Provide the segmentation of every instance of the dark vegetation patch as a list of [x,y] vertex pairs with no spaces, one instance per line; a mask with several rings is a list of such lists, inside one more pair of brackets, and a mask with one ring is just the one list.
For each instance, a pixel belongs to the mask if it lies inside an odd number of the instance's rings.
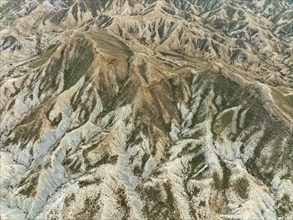
[[[140,117],[140,121],[144,122],[143,125],[147,133],[151,129],[155,128],[159,130],[164,133],[169,133],[171,130],[171,119],[177,119],[180,123],[181,119],[179,115],[179,112],[176,106],[177,105],[177,101],[183,99],[184,94],[183,93],[183,87],[178,79],[178,83],[175,79],[168,79],[160,81],[160,84],[157,84],[150,86],[148,92],[151,98],[149,102],[144,101],[138,113]],[[157,134],[153,133],[150,135],[153,136]],[[150,124],[153,128],[148,128]],[[161,113],[164,112],[164,114]]]
[[[53,14],[49,17],[46,18],[50,19],[51,22],[57,25],[59,25],[65,17],[66,13],[67,15],[68,9],[61,9],[57,11],[52,13]],[[47,20],[44,18],[43,22],[44,22]]]
[[[75,126],[70,129],[73,130],[80,126],[88,121],[89,121],[91,113],[93,112],[97,103],[96,96],[93,89],[92,88],[88,91],[86,92],[85,90],[88,85],[89,84],[84,84],[78,91],[78,92],[73,95],[70,101],[71,103],[72,111],[76,111],[79,107],[80,108],[78,112],[77,119],[78,117],[78,122]],[[81,100],[81,96],[86,93],[87,99],[82,102]]]
[[204,136],[204,135],[203,131],[197,130],[199,131],[196,131],[185,137],[186,138],[190,138],[195,140],[199,140],[200,138]]
[[54,45],[50,45],[46,50],[42,52],[38,58],[29,66],[32,68],[37,68],[41,66],[47,62],[51,57],[53,53],[54,53],[58,46],[58,44],[52,44]]
[[14,10],[18,10],[22,9],[20,8],[21,4],[25,1],[21,0],[12,0],[7,1],[7,3],[2,5],[0,8],[0,12],[4,14],[8,13],[10,11]]
[[289,195],[285,194],[284,194],[282,198],[282,199],[277,202],[277,207],[276,211],[278,216],[280,217],[284,217],[289,213],[293,211],[293,203],[290,199]]
[[96,196],[91,196],[86,198],[84,202],[84,206],[81,212],[75,215],[74,218],[75,219],[79,220],[90,219],[94,219],[95,214],[100,211],[101,208],[99,202],[98,202],[100,198],[100,193]]
[[231,131],[231,124],[233,121],[234,110],[229,110],[227,111],[221,115],[221,117],[217,119],[215,117],[215,121],[213,125],[213,129],[215,137],[216,138],[221,134],[228,128],[230,128]]
[[49,64],[47,65],[45,77],[43,77],[40,86],[40,90],[38,94],[39,97],[47,91],[54,91],[54,92],[58,89],[58,85],[59,79],[58,79],[60,72],[62,69],[62,65],[64,61],[65,57],[65,49],[64,47],[61,49],[60,58],[56,58],[52,57]]
[[118,156],[119,155],[116,155],[112,156],[107,153],[106,153],[102,156],[101,157],[98,161],[93,164],[90,163],[87,157],[87,155],[89,152],[89,148],[83,151],[83,155],[85,160],[86,166],[87,164],[86,169],[89,170],[93,168],[98,167],[104,164],[115,164],[117,162]]
[[123,209],[124,213],[124,214],[122,218],[124,220],[130,219],[129,218],[129,217],[131,209],[128,204],[128,201],[125,189],[123,188],[119,188],[117,191],[117,202],[119,206]]
[[24,186],[24,187],[19,193],[26,196],[27,197],[34,197],[36,195],[38,182],[39,180],[39,174],[40,168],[39,166],[34,174],[31,174],[31,176],[27,178],[24,178],[20,181],[19,186]]
[[237,180],[233,185],[234,188],[236,192],[242,199],[247,199],[248,197],[248,193],[249,183],[245,178],[241,178]]
[[8,106],[8,110],[10,110],[14,105],[16,101],[15,99],[12,99]]
[[[142,159],[140,160],[142,160],[140,168],[139,166],[135,166],[133,171],[136,176],[141,176],[144,170],[145,165],[146,163],[149,159],[151,155],[150,155],[146,153],[142,156]],[[132,160],[135,158],[131,158]]]
[[94,58],[94,55],[90,44],[85,44],[84,42],[80,41],[81,45],[77,48],[75,58],[69,61],[67,67],[64,71],[64,90],[68,89],[77,83],[82,77],[82,76],[86,75],[90,68]]
[[38,106],[33,109],[31,109],[28,113],[15,127],[10,133],[9,136],[11,136],[12,132],[14,132],[14,136],[13,138],[9,137],[4,141],[4,145],[15,144],[21,142],[20,148],[23,149],[29,141],[36,142],[41,136],[42,127],[46,108],[49,104],[50,101],[47,101]]
[[75,3],[72,8],[72,14],[77,22],[78,19],[78,5],[79,4]]
[[135,129],[131,134],[127,141],[127,147],[131,145],[136,145],[142,142],[143,140],[141,136],[139,135],[140,131],[139,129]]
[[69,207],[72,202],[75,201],[75,195],[73,192],[70,196],[66,196],[65,200],[64,198],[64,203],[66,207]]
[[74,173],[80,172],[81,165],[81,161],[77,160],[73,161],[72,159],[68,158],[67,158],[63,161],[62,165],[66,168],[67,168],[67,170],[73,174]]
[[222,183],[223,189],[225,189],[229,188],[230,184],[230,180],[232,173],[230,169],[226,166],[224,166],[223,169],[223,179]]
[[[114,36],[105,31],[100,31],[96,33],[95,32],[89,33],[92,39],[96,41],[99,47],[106,52],[118,58],[122,58],[123,57],[129,60],[129,58],[133,56],[133,52],[125,42]],[[113,54],[113,51],[115,51],[115,54]]]
[[[180,219],[180,214],[176,207],[177,207],[176,203],[176,199],[175,199],[171,190],[171,186],[170,183],[166,183],[160,184],[158,183],[152,186],[140,186],[139,191],[143,200],[145,205],[143,209],[143,210],[145,214],[148,219],[170,219],[174,220],[176,219]],[[165,198],[161,195],[166,194],[166,198]]]
[[232,7],[228,5],[225,7],[225,11],[226,11],[228,16],[232,18],[233,15],[235,14],[236,10]]
[[129,79],[124,83],[123,87],[119,90],[118,94],[113,96],[114,97],[109,97],[109,99],[104,101],[105,109],[102,113],[102,117],[103,116],[116,109],[121,106],[123,106],[129,104],[133,99],[136,94],[137,89],[137,85]]
[[5,50],[9,48],[13,51],[18,50],[20,50],[22,47],[21,43],[19,42],[17,38],[12,35],[8,35],[10,36],[4,37],[4,41],[3,42],[0,46],[2,50]]
[[199,166],[203,164],[205,160],[205,157],[204,153],[201,153],[192,158],[190,165],[191,167],[191,172],[193,173],[197,172],[196,171],[199,167]]
[[194,146],[194,144],[190,143],[189,143],[185,145],[182,149],[180,153],[179,152],[177,156],[180,158],[185,155],[194,155],[198,154],[202,146],[201,144],[198,144]]
[[216,188],[219,192],[222,188],[221,180],[218,173],[216,172],[214,172],[213,175],[213,180],[215,188]]
[[145,81],[147,83],[148,83],[147,70],[147,63],[144,61],[138,66],[139,72]]
[[[244,125],[240,128],[238,119],[237,121],[236,132],[234,129],[230,129],[227,137],[232,140],[236,140],[237,136],[244,143],[241,148],[242,152],[247,146],[250,136],[263,127],[265,128],[264,133],[260,140],[258,141],[252,158],[249,159],[246,163],[250,173],[262,180],[267,184],[270,184],[276,169],[275,164],[278,164],[279,167],[288,166],[292,166],[292,161],[288,156],[293,151],[289,144],[291,139],[290,130],[284,123],[270,108],[270,104],[266,100],[262,99],[263,94],[258,87],[242,85],[240,85],[234,82],[220,74],[208,73],[203,73],[198,75],[196,84],[200,85],[204,85],[204,82],[209,82],[206,86],[210,91],[213,85],[214,92],[221,97],[221,103],[216,105],[218,111],[221,112],[229,108],[236,107],[240,107],[244,110],[248,110],[245,118]],[[232,121],[232,111],[225,114],[218,123],[220,123],[222,127],[227,127]],[[215,114],[212,125],[214,138],[221,137],[221,130],[216,129],[216,116]],[[271,146],[273,142],[275,146],[281,146],[280,140],[287,137],[288,141],[284,148],[285,153]],[[269,147],[273,153],[269,159],[262,151],[265,147]],[[245,134],[244,131],[250,129],[253,131]],[[226,176],[229,177],[229,172],[226,168]],[[278,162],[281,155],[282,157],[282,161]],[[195,119],[194,123],[198,123]],[[238,135],[242,134],[241,137]]]
[[101,179],[97,178],[92,179],[82,180],[78,181],[78,184],[80,188],[90,185],[95,184],[95,185],[99,185],[101,183]]
[[230,168],[228,168],[224,161],[223,162],[220,158],[220,162],[222,169],[222,179],[220,179],[220,177],[218,173],[216,171],[213,175],[213,179],[215,188],[218,190],[224,190],[224,191],[230,187],[230,179],[232,175],[232,172]]

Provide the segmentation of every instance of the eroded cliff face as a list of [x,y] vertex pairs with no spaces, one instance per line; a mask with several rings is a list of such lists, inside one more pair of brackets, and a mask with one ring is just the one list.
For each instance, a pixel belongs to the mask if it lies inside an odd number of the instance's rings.
[[129,1],[90,1],[86,0],[66,1],[7,1],[0,4],[1,24],[0,128],[0,194],[1,219],[200,219],[293,219],[293,145],[292,32],[292,1],[195,1]]

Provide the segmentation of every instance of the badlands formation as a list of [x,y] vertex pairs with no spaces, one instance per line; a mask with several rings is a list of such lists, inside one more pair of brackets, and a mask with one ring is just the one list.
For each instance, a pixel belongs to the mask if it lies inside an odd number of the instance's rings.
[[293,219],[293,11],[293,0],[56,0],[0,0],[0,60],[1,64],[0,85],[0,218],[4,220],[95,219],[248,219]]

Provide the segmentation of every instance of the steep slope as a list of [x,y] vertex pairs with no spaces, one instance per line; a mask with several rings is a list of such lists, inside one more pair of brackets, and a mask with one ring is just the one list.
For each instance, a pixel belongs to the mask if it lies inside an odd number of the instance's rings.
[[293,137],[292,38],[292,1],[287,1],[231,1],[227,0],[199,1],[141,1],[137,0],[101,1],[76,0],[67,2],[51,1],[8,1],[1,6],[1,59],[0,98],[1,218],[6,219],[243,219],[291,219],[293,215],[293,175],[292,171]]

